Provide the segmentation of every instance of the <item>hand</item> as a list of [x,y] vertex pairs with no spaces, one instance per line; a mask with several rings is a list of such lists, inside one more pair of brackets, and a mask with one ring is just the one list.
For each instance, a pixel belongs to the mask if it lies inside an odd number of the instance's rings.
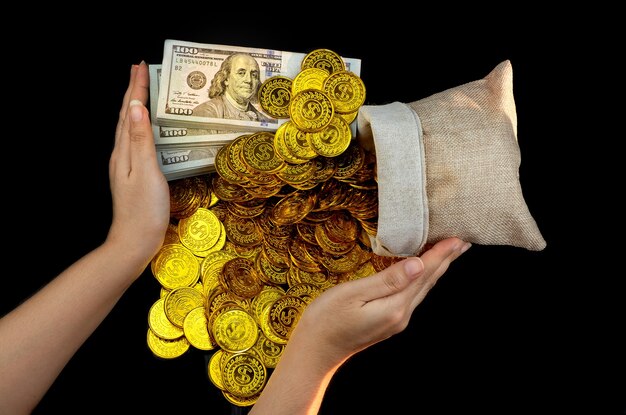
[[419,258],[407,258],[370,277],[339,284],[329,289],[308,305],[293,333],[290,342],[298,337],[299,347],[307,348],[303,355],[311,353],[323,353],[323,359],[330,366],[341,364],[352,355],[405,329],[414,310],[421,302],[450,264],[472,245],[457,238],[449,238],[436,244]]
[[250,413],[256,415],[272,415],[317,414],[327,387],[336,370],[352,355],[405,329],[415,308],[424,298],[450,264],[472,245],[457,238],[449,238],[436,244],[419,258],[407,258],[372,276],[339,284],[327,290],[308,304],[293,332],[279,362]]
[[132,67],[130,83],[124,97],[115,136],[115,145],[109,162],[109,173],[113,204],[113,218],[107,241],[123,245],[125,253],[134,256],[147,265],[163,243],[170,215],[169,189],[168,184],[157,163],[155,145],[148,111],[145,106],[148,98],[149,78],[147,65],[143,62]]

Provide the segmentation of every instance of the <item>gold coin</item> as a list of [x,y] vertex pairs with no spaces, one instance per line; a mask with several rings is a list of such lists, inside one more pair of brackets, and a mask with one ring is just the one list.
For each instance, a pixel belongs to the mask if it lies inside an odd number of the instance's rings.
[[[332,210],[340,209],[350,190],[338,180],[329,180],[321,184],[318,193],[324,197],[319,199],[316,207],[316,211],[311,213],[317,215],[317,217],[311,217],[314,215],[309,215],[307,219],[316,223],[328,220],[332,215]],[[343,154],[337,158],[344,158]]]
[[206,291],[214,286],[219,284],[219,275],[224,264],[229,260],[238,257],[234,254],[223,250],[219,250],[208,254],[202,262],[200,268],[201,280]]
[[213,337],[218,345],[224,350],[235,353],[246,351],[255,344],[258,335],[256,322],[250,314],[242,309],[233,309],[221,313],[216,317],[212,326]]
[[[282,182],[277,178],[276,174],[260,173],[250,178],[249,184],[245,186],[245,190],[248,191],[252,188],[269,187],[282,186]],[[265,199],[268,197],[259,197],[259,199]]]
[[331,100],[337,113],[348,114],[358,110],[365,100],[365,87],[361,78],[352,72],[346,71],[340,71],[332,73],[325,81],[324,86],[324,90]]
[[253,197],[258,198],[269,198],[276,195],[280,193],[283,185],[282,181],[278,184],[261,185],[252,187],[248,187],[245,189],[247,193]]
[[342,273],[355,271],[362,262],[361,261],[363,254],[359,244],[355,244],[351,250],[345,254],[340,256],[336,256],[326,253],[319,258],[321,265],[329,271],[335,273]]
[[315,188],[318,184],[318,182],[314,181],[311,177],[311,179],[304,181],[305,182],[291,183],[292,187],[298,190],[310,190]]
[[181,287],[188,287],[193,285],[198,281],[199,275],[199,265],[197,260],[193,253],[187,248],[182,245],[176,244],[163,245],[153,260],[154,264],[153,269],[153,274],[162,286],[169,290]]
[[278,238],[290,238],[292,235],[294,230],[291,225],[281,225],[274,223],[271,219],[271,206],[267,206],[269,207],[257,219],[257,223],[260,229],[263,231],[264,235],[272,235]]
[[336,171],[338,166],[334,158],[329,158],[321,156],[316,158],[312,161],[314,161],[316,168],[313,175],[311,179],[316,182],[319,183],[328,181],[333,176]]
[[313,178],[317,166],[313,159],[301,164],[290,164],[286,166],[283,170],[277,173],[277,176],[287,184],[294,184],[303,183]]
[[171,359],[176,358],[184,354],[189,349],[190,345],[186,338],[184,336],[173,340],[167,340],[159,337],[149,328],[147,334],[147,345],[154,355],[160,358],[167,359]]
[[341,56],[332,50],[320,48],[321,49],[316,49],[308,53],[303,59],[301,65],[302,70],[309,68],[317,68],[325,70],[330,74],[338,71],[342,71],[346,69],[346,66]]
[[261,360],[266,368],[275,368],[285,348],[285,344],[276,343],[266,337],[262,330],[259,330],[259,335],[257,341],[251,350],[254,351]]
[[184,335],[192,346],[200,350],[210,350],[215,349],[216,345],[211,338],[208,329],[206,316],[204,306],[202,305],[191,310],[184,319],[183,324]]
[[224,250],[234,253],[238,256],[246,258],[254,261],[256,257],[262,249],[263,245],[262,243],[255,245],[251,245],[249,246],[236,244],[230,241],[227,241]]
[[302,298],[290,295],[286,295],[273,302],[269,308],[268,319],[269,327],[274,335],[287,342],[291,333],[296,326],[307,305],[307,303]]
[[163,245],[180,243],[180,239],[178,233],[178,226],[177,224],[169,223],[167,228]]
[[376,271],[371,261],[366,261],[368,262],[363,263],[357,270],[352,273],[349,274],[349,278],[350,280],[354,279],[358,279],[367,277],[376,273]]
[[284,251],[279,250],[272,247],[268,244],[262,244],[262,253],[272,265],[278,268],[284,269],[290,267],[292,263],[289,257],[289,253]]
[[309,159],[298,157],[294,154],[288,148],[285,140],[286,136],[285,137],[286,130],[289,124],[293,124],[289,121],[288,121],[279,126],[274,136],[274,148],[278,157],[291,164],[297,164],[306,162]]
[[289,247],[289,254],[292,262],[300,269],[310,272],[317,272],[321,271],[317,258],[311,253],[318,247],[313,245],[308,244],[303,240],[299,238],[294,238]]
[[323,90],[324,80],[329,76],[329,72],[325,70],[318,68],[307,68],[299,72],[294,79],[292,85],[291,93],[294,95],[301,91],[308,89],[312,89]]
[[269,339],[275,343],[280,344],[287,344],[287,340],[280,337],[276,335],[273,331],[270,326],[270,322],[269,317],[271,305],[265,308],[261,317],[260,327],[265,336]]
[[316,157],[317,155],[311,144],[310,137],[311,134],[298,129],[294,123],[289,121],[285,123],[284,138],[285,144],[291,154],[293,154],[297,158],[308,160]]
[[257,173],[274,173],[281,170],[285,165],[284,161],[276,155],[274,147],[274,134],[267,132],[258,132],[248,137],[244,143],[242,149],[242,158],[244,163]]
[[374,254],[371,257],[371,262],[376,272],[379,272],[385,269],[395,263],[406,259],[406,257],[396,256],[381,256]]
[[330,97],[325,93],[318,90],[309,89],[304,90],[293,96],[290,106],[290,112],[291,120],[295,125],[299,129],[306,132],[312,132],[319,131],[329,125],[334,114],[334,108]]
[[210,174],[201,176],[197,176],[204,179],[207,184],[207,194],[200,205],[200,207],[209,208],[213,207],[219,200],[216,195],[212,190],[212,186],[210,177]]
[[224,390],[222,379],[221,360],[222,357],[225,352],[221,349],[216,349],[209,360],[207,367],[208,376],[212,383],[221,390]]
[[349,252],[355,245],[357,241],[336,241],[330,238],[324,227],[318,224],[315,229],[315,236],[319,246],[321,247],[323,251],[336,256],[343,255]]
[[296,224],[296,229],[298,234],[302,239],[311,244],[316,244],[317,242],[315,238],[315,225],[310,224],[302,222]]
[[250,137],[250,134],[245,134],[236,138],[228,145],[227,158],[227,162],[229,167],[237,174],[241,175],[245,177],[250,176],[253,172],[249,170],[247,166],[243,161],[241,157],[243,149],[244,144],[248,137]]
[[193,252],[200,252],[209,250],[218,242],[221,230],[220,222],[216,215],[211,210],[204,208],[198,208],[195,213],[190,216],[179,221],[178,230],[181,243]]
[[249,201],[239,202],[227,202],[227,207],[229,212],[235,216],[242,218],[251,218],[256,217],[262,214],[265,209],[267,199],[263,198],[257,198]]
[[208,190],[207,182],[199,177],[195,176],[181,179],[174,182],[170,182],[169,186],[170,190],[170,208],[171,216],[176,218],[181,219],[190,215],[199,207],[205,197]]
[[221,390],[223,395],[228,402],[239,407],[248,407],[254,405],[257,401],[260,396],[260,392],[252,396],[248,397],[241,397],[231,393],[225,390]]
[[[360,220],[360,223],[366,233],[371,236],[376,237],[377,231],[377,227],[378,225],[376,220]],[[367,246],[371,248],[371,243],[369,244],[364,244]],[[369,240],[369,235],[368,237],[368,242]]]
[[251,301],[251,313],[253,317],[257,322],[260,327],[263,320],[263,315],[266,309],[276,300],[284,295],[285,295],[285,290],[279,286],[265,286]]
[[223,376],[223,382],[225,390],[238,397],[250,397],[260,393],[265,385],[267,378],[267,370],[262,361],[251,353],[238,353],[227,359],[222,368]]
[[154,302],[149,311],[148,316],[148,321],[150,329],[160,338],[168,340],[173,340],[181,337],[184,333],[182,329],[174,325],[166,316],[164,306],[164,298],[160,298]]
[[[201,281],[199,281],[192,287],[201,293],[204,293],[204,289]],[[200,264],[203,259],[204,258],[198,258]]]
[[172,290],[164,299],[164,307],[167,318],[177,327],[183,328],[184,319],[191,310],[197,307],[203,306],[204,302],[204,298],[203,294],[194,288],[190,287],[181,287]]
[[169,182],[170,198],[170,209],[172,213],[177,213],[183,211],[193,204],[196,197],[194,179],[190,178],[185,178],[177,180]]
[[338,210],[333,212],[332,216],[321,225],[317,225],[323,227],[329,238],[337,242],[348,242],[355,241],[359,233],[359,226],[357,221],[345,210]]
[[275,223],[279,225],[295,224],[304,218],[312,210],[315,205],[315,194],[304,191],[305,192],[295,192],[290,195],[283,198],[271,209],[271,214],[270,219]]
[[227,289],[234,295],[243,299],[251,299],[261,291],[263,285],[252,261],[246,258],[235,258],[226,262],[223,267],[220,280]]
[[287,290],[286,294],[295,296],[301,298],[308,304],[321,294],[324,291],[317,286],[313,284],[307,283],[300,283],[292,286]]
[[352,142],[348,149],[338,157],[336,159],[338,167],[334,175],[335,179],[341,180],[352,177],[357,171],[361,169],[364,164],[366,159],[364,149],[359,145]]
[[194,251],[194,255],[198,256],[201,261],[208,255],[213,252],[219,251],[219,250],[223,249],[227,239],[224,223],[220,221],[219,225],[220,229],[218,241],[212,247],[205,251]]
[[338,116],[334,116],[328,126],[319,132],[313,133],[310,136],[310,143],[315,152],[319,155],[327,157],[334,157],[343,153],[348,147],[352,139],[352,133],[350,128],[344,119]]
[[258,97],[261,106],[266,113],[277,119],[289,117],[289,105],[291,97],[292,81],[290,78],[283,76],[273,76],[266,79],[261,85],[258,91]]
[[355,121],[358,115],[359,111],[357,110],[358,111],[353,111],[355,112],[345,114],[336,112],[335,115],[339,116],[340,117],[349,124],[350,124]]
[[337,284],[339,279],[337,275],[329,272],[327,270],[323,269],[317,272],[310,272],[299,269],[297,267],[293,267],[290,271],[288,285],[292,287],[298,284],[311,284],[316,286],[323,291]]
[[228,240],[240,246],[251,247],[258,245],[263,241],[263,237],[253,218],[242,218],[231,215],[227,217],[224,223],[225,228]]
[[[225,201],[236,201],[240,202],[249,200],[253,199],[253,196],[247,193],[244,187],[238,184],[229,182],[220,176],[215,176],[212,181],[213,187],[215,192],[218,196],[220,200]],[[220,205],[219,204],[210,210],[214,212],[215,208]]]
[[286,237],[280,237],[270,234],[266,234],[264,237],[264,243],[279,251],[288,252],[288,248],[290,243],[290,238]]
[[209,328],[212,330],[215,318],[218,314],[218,310],[221,312],[225,311],[225,305],[236,305],[238,310],[243,310],[247,312],[250,308],[250,300],[243,300],[235,296],[220,285],[218,285],[211,290],[208,294],[207,303],[207,314],[209,318]]
[[233,170],[228,163],[229,149],[229,145],[223,145],[218,151],[215,157],[215,168],[219,176],[225,180],[230,183],[234,183],[241,184],[247,182],[248,180],[245,176]]
[[286,276],[289,268],[282,268],[274,266],[269,260],[263,250],[261,252],[256,258],[255,266],[259,274],[260,279],[268,284],[279,285],[286,283]]

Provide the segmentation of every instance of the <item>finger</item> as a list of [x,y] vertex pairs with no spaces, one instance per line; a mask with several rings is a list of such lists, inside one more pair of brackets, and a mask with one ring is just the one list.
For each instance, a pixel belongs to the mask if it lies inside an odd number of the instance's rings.
[[132,65],[130,77],[129,84],[125,93],[122,101],[122,105],[119,113],[118,122],[116,127],[115,144],[117,145],[121,138],[122,127],[128,110],[128,105],[130,101],[130,95],[133,88],[136,76],[138,65]]
[[149,94],[149,71],[146,63],[143,60],[138,66],[134,84],[130,95],[129,114],[131,120],[129,129],[131,146],[130,152],[131,168],[136,168],[139,166],[145,167],[151,163],[156,163],[156,152],[152,127],[150,121],[149,113],[146,107]]
[[128,132],[124,130],[124,123],[126,116],[130,94],[132,90],[136,76],[138,65],[132,65],[130,75],[129,84],[123,98],[116,129],[114,147],[110,158],[109,169],[110,175],[113,175],[121,171],[127,173],[130,167],[129,148]]
[[127,117],[129,124],[130,154],[130,159],[131,169],[136,169],[146,167],[153,167],[151,163],[156,163],[156,152],[152,127],[150,121],[149,113],[147,109],[141,101],[137,99],[132,99],[129,105],[129,113]]
[[[134,75],[124,100],[123,107],[127,108],[125,115],[121,115],[122,119],[121,127],[118,133],[120,145],[120,158],[124,164],[121,167],[123,172],[127,172],[135,166],[141,166],[145,165],[144,161],[140,161],[136,164],[133,164],[133,159],[140,155],[141,159],[145,158],[146,152],[141,149],[133,150],[135,140],[142,142],[150,141],[154,147],[154,145],[149,116],[145,107],[148,98],[149,78],[148,67],[144,61],[135,67]],[[135,115],[135,119],[131,121],[130,116],[131,112]],[[133,108],[132,103],[139,104],[138,108]],[[150,130],[149,132],[144,131],[146,124]],[[151,157],[156,160],[153,148]],[[143,107],[143,111],[139,111],[139,107]],[[131,133],[131,129],[134,129],[134,134]],[[147,155],[150,156],[149,150]]]
[[436,271],[443,266],[446,267],[468,249],[472,245],[456,237],[452,237],[440,241],[420,256],[425,266],[425,275],[433,275],[437,273]]
[[136,75],[132,87],[129,98],[129,102],[133,100],[137,100],[142,101],[143,105],[147,105],[148,98],[149,94],[149,72],[147,64],[143,61],[137,66]]
[[370,302],[382,298],[388,297],[403,291],[424,271],[424,265],[421,259],[416,257],[411,257],[398,262],[371,276],[350,282],[354,284],[355,294],[364,302]]

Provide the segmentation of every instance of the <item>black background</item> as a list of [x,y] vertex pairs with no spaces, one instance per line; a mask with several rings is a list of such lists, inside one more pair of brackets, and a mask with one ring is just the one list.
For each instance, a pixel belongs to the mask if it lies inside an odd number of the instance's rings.
[[[226,20],[225,16],[248,10],[233,3],[228,14],[201,3],[169,5],[168,12],[130,10],[128,6],[64,10],[57,4],[31,14],[8,16],[21,22],[21,30],[5,29],[3,55],[5,103],[3,114],[5,239],[3,285],[0,291],[0,314],[7,312],[104,240],[111,218],[108,165],[118,113],[132,62],[161,63],[164,39],[278,49],[305,53],[320,46],[363,61],[361,76],[367,88],[367,104],[414,101],[440,91],[484,77],[501,61],[511,59],[518,118],[518,134],[522,157],[520,179],[527,204],[548,244],[542,253],[504,246],[475,246],[454,264],[415,312],[407,330],[353,357],[337,372],[327,392],[320,414],[449,414],[474,413],[626,414],[625,390],[624,293],[616,283],[624,274],[609,267],[618,260],[619,242],[605,242],[600,222],[610,217],[612,203],[598,181],[585,185],[591,174],[609,181],[613,163],[596,163],[595,143],[603,137],[587,122],[584,108],[596,105],[580,99],[590,80],[607,87],[611,82],[582,68],[582,64],[603,61],[597,46],[575,22],[540,12],[522,24],[511,23],[509,14],[482,19],[467,15],[453,20],[444,14],[403,15],[402,9],[358,19],[350,11],[298,14],[277,5],[267,16],[258,5],[251,22]],[[148,269],[66,367],[34,413],[40,414],[109,412],[182,413],[230,414],[232,408],[207,378],[204,354],[194,350],[170,362],[155,358],[146,346],[147,314],[160,289]]]

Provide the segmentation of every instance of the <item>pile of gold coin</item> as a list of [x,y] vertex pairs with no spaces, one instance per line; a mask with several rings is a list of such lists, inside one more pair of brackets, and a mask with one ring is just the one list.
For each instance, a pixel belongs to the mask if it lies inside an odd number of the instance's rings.
[[359,109],[365,100],[365,87],[360,77],[346,69],[345,63],[339,55],[329,49],[317,49],[306,55],[301,63],[301,71],[292,79],[282,76],[271,77],[264,81],[259,90],[259,100],[263,110],[277,119],[290,118],[279,127],[274,136],[274,145],[279,158],[288,163],[297,164],[304,163],[318,156],[335,157],[344,152],[351,142],[352,134],[349,124],[355,120]]
[[216,173],[170,181],[171,220],[163,246],[151,262],[152,273],[161,286],[161,295],[149,309],[147,343],[154,356],[165,359],[177,358],[192,348],[212,352],[207,369],[208,377],[230,403],[240,406],[249,406],[255,403],[307,305],[325,290],[342,282],[371,275],[402,258],[378,256],[372,253],[368,237],[375,234],[377,222],[377,188],[374,157],[353,140],[349,124],[363,103],[365,90],[360,78],[346,70],[342,59],[332,51],[321,49],[309,53],[303,60],[302,70],[294,80],[282,77],[268,78],[258,93],[264,109],[275,117],[290,118],[275,133],[263,132],[242,135],[220,149],[216,157]]

